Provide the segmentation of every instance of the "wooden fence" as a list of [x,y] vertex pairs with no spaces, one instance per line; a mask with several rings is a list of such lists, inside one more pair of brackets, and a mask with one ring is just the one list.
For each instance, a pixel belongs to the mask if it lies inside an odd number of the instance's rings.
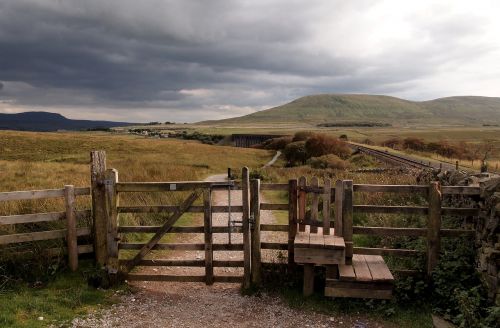
[[0,216],[0,226],[28,224],[45,222],[66,221],[66,228],[62,229],[32,232],[22,233],[6,234],[0,235],[0,250],[8,245],[40,241],[66,238],[66,247],[62,249],[58,248],[52,248],[44,250],[44,253],[49,256],[58,255],[67,250],[69,267],[74,271],[78,266],[78,254],[89,253],[93,252],[93,246],[88,244],[82,245],[78,245],[78,237],[83,236],[89,236],[91,231],[89,227],[83,227],[77,228],[77,221],[91,216],[91,210],[76,210],[75,202],[77,196],[85,196],[90,195],[90,188],[76,188],[71,185],[66,185],[64,189],[51,189],[26,191],[0,192],[0,202],[42,199],[63,198],[65,206],[65,211],[55,212],[14,215]]
[[[312,208],[318,206],[318,199],[315,195],[328,196],[335,212],[335,219],[329,222],[330,227],[343,230],[347,258],[353,254],[382,255],[401,257],[413,257],[426,256],[427,264],[423,271],[429,274],[436,265],[439,257],[441,237],[468,237],[473,236],[475,230],[467,229],[443,229],[441,225],[441,218],[445,215],[461,217],[478,216],[479,208],[468,208],[442,207],[442,200],[444,195],[462,195],[468,197],[480,196],[480,187],[456,186],[441,186],[436,182],[426,185],[388,185],[354,184],[350,181],[337,181],[334,187],[317,186],[317,179],[313,179],[308,186],[304,176],[297,180],[290,180],[288,184],[280,183],[261,183],[257,180],[251,181],[253,200],[251,207],[255,225],[252,241],[253,260],[252,272],[259,282],[261,266],[260,259],[260,249],[270,249],[288,251],[288,266],[293,267],[294,263],[293,246],[295,235],[302,225],[311,225],[311,227],[325,227],[325,222],[313,219],[314,215],[307,217],[300,209],[300,203],[304,202],[308,194],[314,195],[310,209],[314,212]],[[427,227],[423,228],[409,227],[387,227],[353,226],[353,216],[359,213],[394,214],[404,214],[423,215],[427,217]],[[427,239],[427,247],[425,251],[413,249],[362,247],[356,247],[353,243],[353,235],[422,237]],[[427,206],[397,206],[354,204],[354,193],[416,193],[428,199]],[[287,211],[289,220],[287,224],[260,224],[260,210]],[[264,203],[259,200],[262,191],[279,190],[288,192],[288,203]],[[288,232],[288,243],[260,243],[260,231],[275,231]],[[417,274],[420,270],[397,270],[398,274],[410,275]],[[338,216],[344,218],[339,221]]]

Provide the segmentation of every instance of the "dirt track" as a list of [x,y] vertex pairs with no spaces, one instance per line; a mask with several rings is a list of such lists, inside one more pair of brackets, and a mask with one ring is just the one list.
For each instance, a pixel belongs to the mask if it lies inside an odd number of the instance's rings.
[[[241,296],[240,285],[219,283],[209,287],[202,283],[168,282],[134,282],[130,284],[134,292],[129,295],[122,295],[120,303],[82,318],[73,319],[72,327],[240,327],[382,327],[386,326],[359,317],[347,316],[338,316],[334,317],[303,310],[291,309],[279,298],[265,294],[258,296]],[[204,273],[204,268],[184,268],[146,267],[140,272],[191,275]],[[168,259],[204,259],[204,252],[185,251],[168,252]],[[242,258],[242,252],[224,252],[214,252],[214,259],[238,260]],[[242,268],[214,268],[215,275],[242,275]],[[213,198],[213,205],[227,205],[227,191],[215,191]],[[268,233],[262,237],[262,241],[287,241],[286,233]],[[227,214],[213,214],[213,226],[227,226]],[[275,219],[271,212],[263,211],[261,215],[261,223],[274,223]],[[175,242],[203,242],[203,234],[190,237],[183,237]],[[241,191],[231,191],[232,205],[241,205]],[[227,234],[214,234],[214,243],[227,243],[228,238]],[[262,255],[264,261],[272,260],[273,253],[266,253]],[[241,234],[237,234],[232,237],[232,242],[241,243]],[[219,180],[223,176],[212,176],[210,180]],[[240,220],[241,214],[233,218]]]

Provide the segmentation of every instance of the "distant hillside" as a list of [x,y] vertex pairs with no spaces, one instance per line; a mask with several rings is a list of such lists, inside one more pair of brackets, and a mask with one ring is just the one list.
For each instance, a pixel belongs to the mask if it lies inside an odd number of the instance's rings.
[[101,128],[110,128],[114,127],[132,125],[131,123],[104,121],[80,120],[73,120],[56,113],[42,112],[23,112],[25,113],[9,114],[0,114],[0,130],[12,130],[35,131],[46,131],[69,130],[83,130]]
[[442,98],[430,101],[416,102],[388,96],[373,95],[339,94],[323,94],[302,97],[287,104],[240,117],[217,121],[217,123],[286,123],[299,122],[313,124],[344,122],[372,122],[396,124],[403,123],[449,124],[471,124],[500,123],[500,98],[488,97],[474,97],[470,96]]

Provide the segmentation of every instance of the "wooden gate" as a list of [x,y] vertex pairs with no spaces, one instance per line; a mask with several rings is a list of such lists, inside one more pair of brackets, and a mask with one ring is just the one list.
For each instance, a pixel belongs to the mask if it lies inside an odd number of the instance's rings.
[[[242,180],[239,185],[233,181],[221,182],[190,181],[186,182],[118,182],[118,171],[113,169],[107,170],[104,183],[107,224],[107,266],[108,272],[118,275],[128,280],[204,282],[210,284],[217,282],[243,282],[245,288],[250,286],[250,225],[249,188],[248,169],[244,168],[242,172]],[[120,196],[126,193],[154,193],[170,192],[187,194],[183,201],[178,205],[163,204],[145,205],[137,206],[123,205],[119,202]],[[119,215],[126,213],[163,213],[167,215],[161,225],[155,226],[136,225],[132,226],[120,225]],[[197,267],[204,267],[204,275],[156,274],[135,272],[134,268],[142,266]],[[212,204],[214,190],[242,190],[242,206],[216,206]],[[225,213],[229,212],[242,214],[241,227],[233,228],[229,226],[212,226],[212,213]],[[204,251],[204,259],[177,259],[159,258],[152,252],[157,250]],[[179,234],[204,234],[204,243],[175,243],[176,238],[165,240],[165,236],[172,233]],[[213,233],[228,233],[231,228],[231,233],[242,234],[242,243],[213,243]],[[187,213],[203,213],[203,225],[188,226],[176,224],[181,217]],[[214,259],[215,251],[236,251],[243,252],[243,260]],[[243,267],[243,275],[214,275],[214,267]],[[140,234],[148,233],[153,234],[147,242],[130,242],[123,236],[131,233]],[[133,250],[138,251],[130,256]],[[148,254],[154,256],[146,258]]]

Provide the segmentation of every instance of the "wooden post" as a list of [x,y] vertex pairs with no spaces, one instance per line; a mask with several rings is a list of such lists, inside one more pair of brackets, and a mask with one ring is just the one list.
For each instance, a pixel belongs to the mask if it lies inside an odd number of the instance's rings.
[[96,262],[103,267],[107,261],[107,248],[106,243],[107,233],[106,210],[106,204],[104,186],[104,182],[106,167],[106,153],[103,151],[91,151],[91,181],[93,226],[94,248]]
[[[318,221],[318,212],[319,196],[317,192],[314,192],[312,198],[311,210],[310,211],[311,215],[310,218],[313,223],[317,223]],[[311,187],[315,187],[318,188],[319,186],[319,182],[317,177],[313,177],[311,180]],[[310,232],[313,233],[317,233],[317,229],[318,230],[316,225],[312,224],[310,227]]]
[[298,182],[297,180],[289,180],[289,188],[288,192],[289,200],[288,223],[289,224],[288,231],[288,269],[291,273],[295,267],[294,256],[294,242],[297,231],[298,205],[298,192],[297,188]]
[[251,251],[250,228],[250,218],[249,179],[249,170],[247,167],[243,167],[242,172],[242,207],[243,211],[242,216],[243,247],[244,257],[244,277],[243,288],[246,289],[250,288],[251,284]]
[[345,243],[346,248],[345,249],[346,260],[346,264],[351,264],[353,253],[353,180],[344,180],[343,183],[343,197],[344,197],[342,206],[343,220],[343,235]]
[[65,203],[66,216],[67,236],[67,240],[68,260],[69,266],[72,271],[76,271],[78,268],[78,257],[77,234],[77,226],[75,208],[75,200],[74,185],[66,185],[64,189]]
[[250,203],[251,209],[251,214],[253,217],[253,227],[252,231],[251,258],[252,283],[257,286],[261,284],[261,251],[260,228],[260,180],[256,179],[251,181],[251,199]]
[[207,285],[212,285],[214,281],[213,262],[213,247],[212,220],[211,197],[211,190],[208,188],[203,191],[204,217],[204,228],[205,250],[205,281]]
[[457,160],[455,164],[456,164],[455,167],[455,168],[458,172],[459,168],[459,161]]
[[107,218],[107,259],[106,266],[109,274],[118,274],[118,243],[119,239],[118,232],[118,194],[116,190],[116,184],[118,181],[118,172],[114,169],[107,169],[105,176],[105,191],[107,212],[106,210]]
[[440,240],[441,218],[441,206],[442,198],[439,182],[432,182],[429,187],[428,201],[429,203],[428,224],[427,237],[427,275],[430,279],[433,270],[437,264],[440,250]]
[[342,180],[338,180],[336,181],[335,190],[335,214],[334,231],[334,235],[337,236],[342,237],[343,235],[343,220],[342,216],[343,210],[343,182]]
[[300,177],[298,181],[299,189],[301,189],[298,193],[298,211],[299,231],[304,233],[305,229],[305,223],[304,225],[306,210],[306,199],[307,195],[306,191],[301,188],[306,188],[307,182],[306,178],[303,176],[301,177]]
[[330,233],[330,208],[331,202],[330,204],[331,196],[331,180],[329,179],[325,179],[324,182],[323,203],[323,234],[325,235],[329,235]]
[[310,296],[313,294],[314,290],[314,265],[312,264],[304,264],[304,273],[303,277],[304,281],[303,286],[303,294],[305,297]]

